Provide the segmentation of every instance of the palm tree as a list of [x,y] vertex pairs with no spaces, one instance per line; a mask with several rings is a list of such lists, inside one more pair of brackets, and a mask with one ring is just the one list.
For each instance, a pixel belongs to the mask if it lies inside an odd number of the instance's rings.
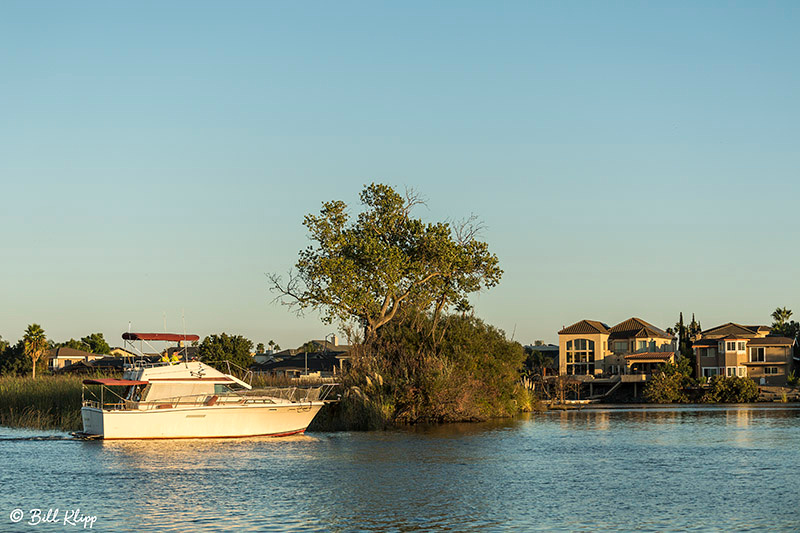
[[23,337],[25,354],[31,358],[33,365],[33,378],[36,378],[36,363],[46,351],[48,347],[47,340],[45,333],[41,326],[35,323],[28,326]]
[[784,324],[788,322],[793,312],[785,307],[781,308],[777,308],[771,315],[775,322],[772,327],[778,329],[782,328]]

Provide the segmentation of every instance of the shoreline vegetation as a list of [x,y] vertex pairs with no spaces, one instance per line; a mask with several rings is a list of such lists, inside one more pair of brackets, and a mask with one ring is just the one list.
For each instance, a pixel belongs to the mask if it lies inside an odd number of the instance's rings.
[[37,429],[54,429],[66,431],[78,431],[82,429],[81,410],[81,393],[83,376],[68,375],[40,375],[36,378],[28,376],[0,376],[0,425],[14,427]]
[[[390,357],[373,356],[364,359],[342,382],[341,402],[324,407],[307,431],[379,430],[418,424],[460,422],[474,422],[511,417],[524,412],[585,408],[590,406],[548,406],[545,400],[538,398],[518,379],[499,380],[474,380],[456,371],[453,364],[430,357],[420,358],[433,360],[426,370],[404,386],[387,380],[396,379],[395,372],[379,373]],[[87,376],[70,374],[43,374],[34,379],[30,376],[0,376],[0,425],[19,428],[69,431],[80,431],[82,427],[80,411],[82,382]],[[687,404],[704,405],[736,404],[773,405],[775,401],[757,402],[746,377],[741,381],[724,377],[717,387],[710,387],[699,393],[692,387],[671,398],[644,396],[644,404],[656,407],[678,406]],[[288,379],[257,376],[253,380],[253,387],[292,386],[297,384]],[[498,341],[503,333],[483,324],[482,335],[496,335]],[[417,391],[420,385],[425,386],[427,392],[415,398],[409,397],[409,390]],[[603,401],[600,405],[626,406],[628,402]],[[740,397],[741,389],[746,390],[747,400]]]
[[[412,190],[400,194],[388,185],[372,183],[360,193],[361,210],[354,215],[343,201],[324,202],[318,214],[309,214],[303,219],[312,245],[300,251],[298,259],[287,280],[276,274],[267,275],[276,300],[299,313],[317,311],[325,324],[337,324],[352,346],[347,370],[341,375],[340,401],[326,406],[308,428],[312,431],[385,429],[397,425],[481,421],[546,409],[546,398],[581,398],[581,388],[566,377],[556,378],[550,395],[546,375],[553,362],[534,350],[531,354],[501,330],[476,317],[468,296],[498,285],[503,275],[498,258],[480,238],[482,224],[473,216],[459,222],[426,222],[412,216],[413,209],[425,201]],[[12,346],[0,338],[0,424],[21,427],[70,430],[81,430],[80,404],[83,375],[35,375],[36,363],[45,357],[49,343],[42,327],[31,323],[22,339]],[[655,373],[642,392],[645,400],[654,404],[695,402],[734,403],[755,401],[760,393],[754,381],[746,378],[716,378],[708,385],[699,383],[690,364],[691,352],[681,314],[679,325],[681,344],[678,364],[667,364]],[[246,368],[251,362],[252,341],[224,334],[207,336],[198,348],[198,359],[213,366],[231,362]],[[107,354],[111,349],[99,332],[61,345]],[[800,326],[788,320],[792,312],[784,308],[773,313],[775,330],[789,334]],[[259,377],[254,386],[294,385],[290,381]],[[32,372],[34,377],[15,377]]]

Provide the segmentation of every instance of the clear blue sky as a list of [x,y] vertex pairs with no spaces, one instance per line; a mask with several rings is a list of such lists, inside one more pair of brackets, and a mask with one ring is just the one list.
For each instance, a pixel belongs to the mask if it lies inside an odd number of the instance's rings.
[[506,271],[500,287],[473,298],[477,314],[524,342],[556,340],[559,327],[587,317],[613,323],[635,315],[664,328],[675,323],[679,312],[696,313],[705,328],[724,322],[769,323],[773,308],[786,305],[800,315],[798,220],[800,193],[800,68],[800,5],[795,2],[303,2],[0,2],[0,335],[13,342],[35,321],[57,342],[101,330],[113,346],[131,320],[134,330],[151,331],[180,330],[183,309],[188,331],[203,335],[225,331],[290,347],[333,331],[312,315],[300,320],[271,301],[264,273],[288,270],[307,241],[301,218],[331,198],[354,203],[363,184],[375,181],[416,188],[429,202],[418,214],[430,220],[479,215],[487,226],[484,236]]

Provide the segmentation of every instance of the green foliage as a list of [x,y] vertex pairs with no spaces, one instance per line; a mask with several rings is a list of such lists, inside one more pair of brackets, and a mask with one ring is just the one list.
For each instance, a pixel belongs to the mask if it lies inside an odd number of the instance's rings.
[[520,372],[525,356],[521,344],[506,339],[503,332],[474,317],[451,315],[441,318],[439,333],[435,341],[431,335],[435,318],[429,313],[405,315],[402,320],[384,326],[372,344],[358,348],[352,367],[343,380],[345,392],[342,401],[337,407],[338,428],[357,429],[377,428],[396,423],[445,422],[483,420],[491,417],[510,416],[523,409],[531,409],[532,397],[520,384]]
[[48,344],[46,335],[42,327],[38,324],[33,323],[28,326],[23,337],[24,349],[24,353],[32,360],[32,376],[36,378],[36,367],[39,360],[46,352],[48,348]]
[[265,351],[265,347],[264,343],[258,343],[256,346],[256,353],[264,353]]
[[403,197],[388,185],[374,184],[365,187],[360,196],[363,211],[352,222],[343,201],[324,202],[319,215],[308,214],[303,221],[315,245],[301,251],[295,272],[285,284],[276,274],[269,276],[274,289],[285,304],[296,306],[299,311],[310,309],[319,311],[326,323],[354,321],[364,326],[366,340],[373,340],[378,329],[389,322],[404,308],[413,308],[419,311],[433,310],[435,323],[439,314],[455,304],[466,314],[466,308],[462,302],[467,294],[496,285],[502,274],[497,257],[489,252],[488,245],[476,239],[479,228],[472,219],[453,228],[447,223],[426,223],[411,216],[411,209],[421,201],[410,193]]
[[200,360],[211,365],[220,370],[228,370],[224,361],[228,361],[246,369],[254,362],[251,353],[253,342],[240,335],[228,335],[224,332],[220,335],[211,335],[204,338],[200,345],[198,350]]
[[701,329],[700,323],[696,320],[693,313],[692,320],[688,327],[684,325],[682,311],[679,315],[679,320],[675,325],[675,329],[674,333],[678,335],[679,340],[678,351],[678,361],[684,361],[688,362],[688,367],[690,371],[687,375],[694,378],[696,370],[694,367],[694,354],[692,348],[693,344],[691,340],[692,336],[700,333]]
[[24,341],[20,340],[15,345],[6,347],[0,354],[0,375],[24,375],[30,373],[32,369],[32,361],[25,353]]
[[555,362],[553,358],[548,356],[537,350],[536,350],[535,346],[531,349],[525,348],[526,357],[524,365],[534,373],[546,375],[549,368],[550,369],[554,369]]
[[646,401],[650,403],[687,403],[689,399],[685,391],[685,388],[689,379],[684,372],[680,371],[679,367],[671,362],[662,366],[662,370],[653,374],[646,384],[643,392],[643,396]]
[[742,403],[753,402],[758,399],[759,392],[756,383],[752,380],[746,377],[724,376],[715,376],[711,381],[710,388],[703,397],[702,401],[709,403]]
[[796,375],[795,371],[790,371],[787,375],[787,384],[791,386],[797,386],[800,382],[800,376]]
[[102,333],[93,333],[78,340],[71,338],[67,341],[56,345],[56,347],[65,347],[84,351],[96,354],[110,354],[111,350]]
[[800,337],[800,323],[789,319],[793,315],[793,312],[785,307],[781,308],[777,308],[771,315],[774,321],[771,327],[771,333],[774,335],[778,335],[790,338],[795,338]]
[[313,353],[319,351],[321,347],[316,343],[312,341],[308,341],[301,346],[298,350],[303,353]]
[[88,347],[91,353],[100,354],[110,354],[111,349],[107,342],[106,342],[102,333],[93,333],[85,337],[81,338],[81,342]]
[[81,429],[80,401],[83,376],[69,375],[58,375],[56,376],[43,376],[35,380],[30,377],[4,376],[0,377],[0,425],[48,429],[77,430]]

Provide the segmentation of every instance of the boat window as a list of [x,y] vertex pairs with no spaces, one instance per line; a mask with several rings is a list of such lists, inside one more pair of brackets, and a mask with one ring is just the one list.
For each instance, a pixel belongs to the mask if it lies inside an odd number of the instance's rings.
[[231,393],[232,391],[227,385],[221,384],[215,384],[214,387],[214,393],[217,394],[224,394]]

